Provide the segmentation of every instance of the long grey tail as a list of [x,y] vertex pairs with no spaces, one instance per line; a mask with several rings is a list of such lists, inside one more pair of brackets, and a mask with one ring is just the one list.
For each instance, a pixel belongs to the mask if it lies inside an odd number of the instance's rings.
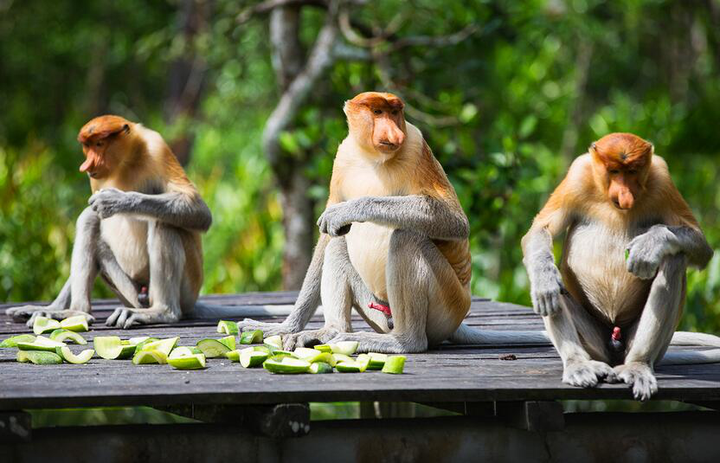
[[678,346],[697,346],[720,347],[720,337],[710,334],[693,332],[679,331],[674,333],[672,338],[671,345]]
[[550,339],[545,331],[510,331],[488,330],[479,330],[462,323],[455,333],[450,337],[450,342],[463,345],[468,344],[493,345],[536,345],[540,344],[545,345],[551,343]]
[[[676,365],[693,364],[716,363],[720,362],[720,349],[712,349],[703,351],[679,351],[667,352],[659,363],[661,365]],[[674,333],[671,343],[672,346],[697,346],[716,347],[720,348],[720,337],[711,334],[681,331]]]
[[248,317],[277,316],[287,317],[295,306],[292,305],[251,305],[233,306],[213,305],[207,304],[197,301],[193,312],[190,318],[199,319],[238,319]]

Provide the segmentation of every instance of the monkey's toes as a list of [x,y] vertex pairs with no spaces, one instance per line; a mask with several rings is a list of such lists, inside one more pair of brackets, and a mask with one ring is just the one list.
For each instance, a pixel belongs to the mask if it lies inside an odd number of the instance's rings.
[[620,365],[614,368],[617,374],[617,378],[631,387],[635,400],[645,401],[658,391],[657,380],[651,369],[646,364],[637,364],[630,364]]
[[[573,386],[587,388],[596,386],[601,378],[605,377],[605,373],[601,367],[590,361],[582,361],[584,362],[570,363],[565,367],[563,374],[563,382]],[[608,369],[612,370],[609,366]],[[600,362],[594,362],[599,364]]]

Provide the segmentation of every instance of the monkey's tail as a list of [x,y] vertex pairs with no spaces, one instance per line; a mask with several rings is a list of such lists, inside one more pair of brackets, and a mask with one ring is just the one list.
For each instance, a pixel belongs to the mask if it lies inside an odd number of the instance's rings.
[[465,344],[498,345],[536,345],[540,344],[545,345],[551,343],[546,331],[510,331],[488,330],[479,330],[462,323],[455,333],[450,338],[450,343],[465,345]]
[[714,335],[703,333],[682,331],[674,332],[674,334],[672,338],[671,345],[676,346],[697,346],[720,347],[720,337]]
[[662,359],[658,363],[661,365],[676,365],[697,364],[720,363],[720,349],[712,349],[704,351],[681,351],[667,352]]
[[270,316],[285,317],[289,315],[294,306],[292,305],[243,305],[239,306],[225,305],[212,305],[197,301],[193,312],[189,318],[200,319],[235,319],[249,317],[257,317]]

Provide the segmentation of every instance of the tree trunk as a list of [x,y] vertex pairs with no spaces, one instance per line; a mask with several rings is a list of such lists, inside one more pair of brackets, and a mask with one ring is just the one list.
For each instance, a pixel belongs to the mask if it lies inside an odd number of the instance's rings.
[[283,213],[283,223],[285,238],[282,272],[283,280],[283,287],[288,290],[300,289],[306,272],[311,260],[314,241],[315,220],[314,215],[314,203],[307,193],[311,185],[310,180],[304,175],[302,167],[288,171],[286,176],[280,181],[280,200]]

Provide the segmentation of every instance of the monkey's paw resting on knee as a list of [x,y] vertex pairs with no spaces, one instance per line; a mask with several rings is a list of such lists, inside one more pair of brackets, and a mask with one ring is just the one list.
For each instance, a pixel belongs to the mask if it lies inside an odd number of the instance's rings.
[[583,360],[581,361],[569,361],[565,367],[563,373],[563,383],[579,387],[595,387],[601,379],[611,383],[617,382],[616,374],[612,367],[605,363],[592,360]]
[[531,296],[533,308],[536,313],[542,316],[550,316],[557,312],[560,308],[560,299],[563,291],[562,278],[556,266],[552,264],[544,270],[536,273],[536,275],[531,281]]
[[645,401],[649,399],[658,390],[657,381],[652,370],[647,364],[641,363],[628,363],[616,366],[614,369],[617,375],[618,380],[627,384],[632,388],[633,395],[636,400]]

